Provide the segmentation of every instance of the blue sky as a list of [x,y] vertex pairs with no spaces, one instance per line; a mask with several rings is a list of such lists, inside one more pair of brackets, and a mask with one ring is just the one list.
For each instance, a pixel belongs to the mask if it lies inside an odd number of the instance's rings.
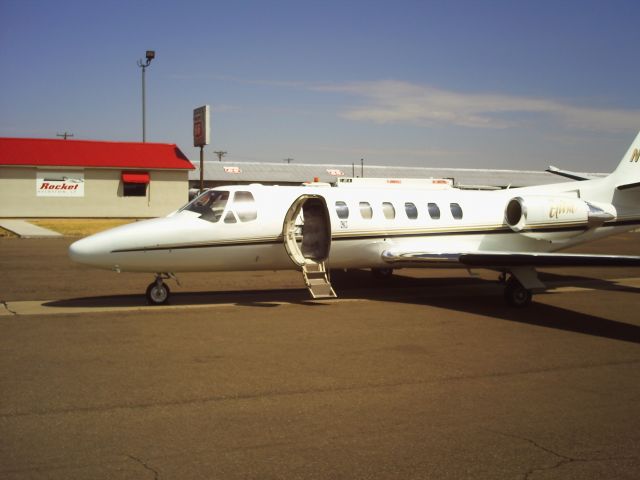
[[612,171],[640,128],[640,63],[636,54],[640,43],[640,1],[345,1],[88,1],[0,0],[0,136],[52,138],[67,130],[79,138],[138,142],[141,138],[141,73],[135,62],[150,48],[158,55],[147,71],[147,141],[177,143],[194,162],[199,152],[192,145],[192,109],[204,104],[212,105],[212,145],[205,148],[206,159],[214,159],[213,150],[228,150],[227,160],[279,162],[288,157],[299,163],[360,163],[387,165],[543,169],[551,163],[574,171]]

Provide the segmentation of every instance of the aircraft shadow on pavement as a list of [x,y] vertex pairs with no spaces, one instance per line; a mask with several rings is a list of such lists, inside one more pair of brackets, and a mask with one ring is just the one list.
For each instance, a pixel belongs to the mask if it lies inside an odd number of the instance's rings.
[[[304,303],[309,298],[306,289],[295,289],[252,290],[232,291],[204,291],[190,292],[176,291],[171,293],[171,297],[167,306],[177,307],[181,306],[232,305],[266,307],[277,307],[279,303],[285,302],[290,303]],[[131,294],[127,295],[112,295],[89,297],[83,297],[52,301],[42,304],[47,307],[76,308],[82,309],[87,308],[125,308],[148,307],[147,303],[143,294]]]
[[[368,271],[355,271],[332,273],[332,283],[340,299],[362,299],[432,306],[449,310],[478,314],[503,320],[636,343],[640,343],[640,326],[612,320],[541,303],[534,301],[527,308],[517,309],[506,306],[502,297],[502,286],[495,281],[470,277],[416,278],[397,274],[383,280],[373,278]],[[226,291],[173,292],[170,305],[174,307],[187,306],[226,305],[271,308],[287,303],[320,307],[329,305],[331,301],[321,302],[311,300],[305,288],[289,289]],[[140,294],[75,298],[49,302],[44,306],[72,308],[139,307],[147,306],[144,296]],[[554,286],[575,285],[604,290],[640,293],[640,288],[624,286],[606,280],[583,277],[543,273],[540,278]]]
[[[427,278],[423,279],[403,278],[399,275],[394,275],[389,281],[387,290],[378,288],[380,294],[371,294],[371,299],[426,305],[454,311],[466,312],[514,322],[567,331],[640,344],[640,326],[608,319],[538,302],[534,300],[527,308],[519,309],[507,306],[502,297],[503,287],[498,282],[476,278]],[[599,290],[617,291],[640,294],[640,288],[620,285],[608,280],[573,275],[569,276],[549,273],[541,273],[540,278],[551,287],[572,286],[581,286]],[[563,294],[550,291],[541,295]],[[359,286],[367,280],[362,276]],[[394,284],[402,288],[393,288]],[[348,292],[342,291],[343,297]]]

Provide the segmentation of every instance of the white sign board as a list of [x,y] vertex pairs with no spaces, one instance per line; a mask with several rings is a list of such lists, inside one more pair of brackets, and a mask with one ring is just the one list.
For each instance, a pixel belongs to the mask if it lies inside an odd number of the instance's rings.
[[65,171],[53,170],[51,171],[37,171],[36,178],[36,196],[51,197],[84,197],[84,172],[74,171]]
[[209,104],[201,107],[194,109],[193,114],[193,128],[194,146],[201,147],[210,143],[210,109]]

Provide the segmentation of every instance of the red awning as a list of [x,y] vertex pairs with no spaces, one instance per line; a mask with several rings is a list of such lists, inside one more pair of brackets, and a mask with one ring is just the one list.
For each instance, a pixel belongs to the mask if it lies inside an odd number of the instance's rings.
[[122,181],[125,183],[148,184],[150,180],[150,176],[148,172],[122,172]]

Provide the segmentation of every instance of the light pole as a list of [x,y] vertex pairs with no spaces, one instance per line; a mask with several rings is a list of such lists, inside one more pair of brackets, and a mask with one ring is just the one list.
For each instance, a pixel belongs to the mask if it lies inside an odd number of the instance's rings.
[[150,65],[151,61],[155,58],[155,51],[151,50],[146,50],[146,62],[141,61],[143,60],[138,60],[137,65],[142,68],[142,139],[143,143],[146,142],[146,115],[145,92],[145,74],[146,68]]

